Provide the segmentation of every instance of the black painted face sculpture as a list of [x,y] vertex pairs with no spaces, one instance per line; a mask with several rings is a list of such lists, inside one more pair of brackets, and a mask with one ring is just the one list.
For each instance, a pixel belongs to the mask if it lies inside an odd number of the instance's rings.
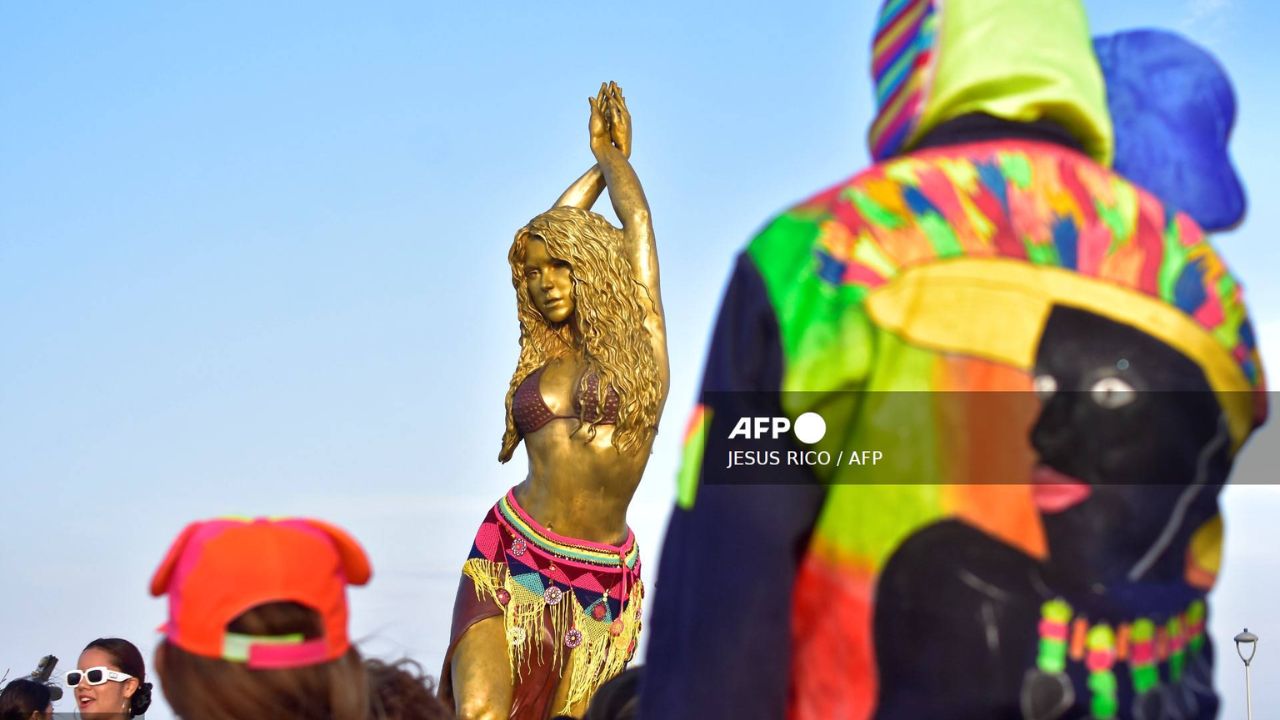
[[1217,512],[1216,497],[1230,468],[1230,441],[1221,409],[1200,367],[1175,349],[1136,329],[1081,310],[1056,305],[1048,319],[1036,354],[1035,385],[1044,405],[1030,437],[1040,460],[1034,474],[1034,497],[1043,517],[1053,574],[1096,590],[1134,581],[1175,581],[1183,576],[1186,547],[1192,531]]

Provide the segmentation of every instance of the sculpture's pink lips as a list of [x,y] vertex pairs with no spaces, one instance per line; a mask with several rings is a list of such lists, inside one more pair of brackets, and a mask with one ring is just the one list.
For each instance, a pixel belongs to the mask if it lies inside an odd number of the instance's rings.
[[1044,513],[1057,513],[1062,512],[1084,501],[1091,495],[1092,489],[1088,483],[1060,472],[1044,464],[1039,464],[1034,469],[1032,475],[1032,490],[1033,502]]

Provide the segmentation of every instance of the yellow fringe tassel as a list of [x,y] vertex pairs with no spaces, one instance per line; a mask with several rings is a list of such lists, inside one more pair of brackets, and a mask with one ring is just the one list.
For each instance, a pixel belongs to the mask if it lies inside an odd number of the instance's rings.
[[[583,609],[572,590],[563,592],[561,601],[554,605],[547,603],[543,593],[524,586],[513,579],[506,564],[474,558],[464,562],[463,573],[473,581],[479,599],[497,602],[497,591],[504,588],[510,595],[509,603],[502,607],[513,686],[522,679],[522,667],[528,665],[532,648],[538,647],[539,663],[544,662],[540,640],[544,616],[549,616],[552,635],[553,665],[563,671],[566,651],[571,670],[570,685],[564,707],[557,712],[564,714],[581,701],[591,698],[602,685],[623,671],[633,654],[632,642],[638,640],[644,587],[638,580],[630,589],[630,595],[619,619],[623,622],[621,632],[614,636],[610,631],[611,621],[597,620]],[[574,627],[582,634],[582,642],[573,649],[565,647],[565,634]]]

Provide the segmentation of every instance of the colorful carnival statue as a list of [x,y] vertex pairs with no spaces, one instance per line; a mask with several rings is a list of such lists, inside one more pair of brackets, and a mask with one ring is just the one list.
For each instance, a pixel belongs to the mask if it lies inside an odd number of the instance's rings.
[[[463,717],[543,719],[555,712],[580,714],[599,685],[621,672],[634,653],[640,626],[642,590],[638,549],[626,522],[626,510],[645,468],[670,383],[656,251],[647,201],[629,161],[632,123],[620,88],[610,83],[591,101],[590,142],[597,163],[562,195],[555,206],[518,231],[509,255],[521,331],[519,360],[507,396],[507,424],[499,459],[506,462],[523,439],[528,453],[530,473],[486,515],[463,570],[441,686]],[[623,229],[617,229],[590,209],[606,185]]]
[[[1103,80],[1079,3],[1014,0],[888,0],[882,9],[872,60],[880,111],[868,138],[877,165],[787,211],[767,225],[739,258],[716,325],[660,569],[641,710],[646,718],[1211,718],[1217,710],[1204,598],[1216,574],[1222,527],[1216,499],[1237,454],[1266,411],[1261,365],[1239,285],[1192,218],[1111,170],[1112,127]],[[798,417],[809,411],[825,419],[825,432],[746,438],[740,418]],[[747,448],[762,465],[734,461]]]
[[[1040,563],[955,520],[935,523],[903,543],[880,574],[876,596],[877,661],[882,677],[879,714],[892,717],[930,711],[937,703],[919,699],[945,697],[950,707],[981,714],[992,686],[983,679],[1002,676],[1001,686],[1016,687],[1022,718],[1053,718],[1086,713],[1093,717],[1176,718],[1216,717],[1218,706],[1207,639],[1204,595],[1216,578],[1222,531],[1216,496],[1232,465],[1231,433],[1195,351],[1072,307],[1055,306],[1040,337],[1033,382],[1044,403],[1030,435],[1038,460],[1034,495],[1048,546],[1048,557]],[[1243,192],[1226,153],[1235,105],[1229,82],[1210,54],[1174,34],[1147,30],[1095,39],[1116,137],[1114,169],[1198,221],[1203,229],[1222,229],[1238,223],[1243,214]],[[938,634],[938,620],[978,616],[985,622],[967,624],[969,639],[952,644],[953,671],[942,673],[910,651]],[[1028,672],[1019,660],[1034,651],[1037,666]],[[973,654],[972,649],[993,643],[999,650]]]

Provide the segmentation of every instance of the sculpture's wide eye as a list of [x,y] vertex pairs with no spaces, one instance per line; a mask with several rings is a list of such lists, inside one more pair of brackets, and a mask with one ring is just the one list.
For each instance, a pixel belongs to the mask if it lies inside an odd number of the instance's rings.
[[1121,378],[1113,376],[1107,376],[1096,381],[1090,389],[1091,397],[1096,404],[1104,408],[1111,409],[1119,408],[1132,402],[1136,396],[1136,392],[1133,386]]
[[1037,396],[1045,401],[1057,391],[1057,381],[1052,375],[1046,374],[1039,374],[1034,377],[1033,382],[1033,389]]

